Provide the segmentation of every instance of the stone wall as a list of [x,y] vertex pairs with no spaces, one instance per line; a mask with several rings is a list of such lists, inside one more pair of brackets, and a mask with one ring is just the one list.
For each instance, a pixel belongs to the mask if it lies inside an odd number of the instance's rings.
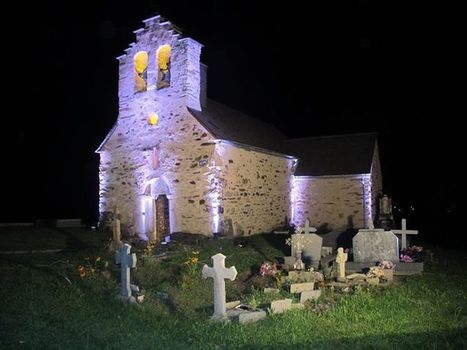
[[[122,217],[122,229],[128,234],[152,235],[148,219],[151,215],[153,198],[159,194],[165,194],[169,197],[171,231],[211,234],[214,226],[212,218],[211,184],[212,156],[215,145],[213,138],[188,111],[187,107],[200,109],[200,65],[199,58],[201,45],[195,41],[187,38],[180,39],[178,34],[171,29],[170,23],[159,23],[159,17],[145,21],[146,28],[135,31],[138,40],[126,50],[127,54],[119,57],[119,115],[116,125],[99,149],[100,157],[99,177],[100,181],[100,225],[108,225],[108,217],[115,206],[119,207]],[[157,73],[156,58],[157,47],[166,44],[172,45],[171,68],[171,85],[165,89],[156,90]],[[140,50],[147,51],[149,56],[147,76],[148,88],[143,92],[135,92],[133,56]],[[154,147],[158,148],[159,166],[155,170],[151,161]],[[160,119],[156,125],[148,124],[148,115],[155,112]]]
[[290,218],[290,194],[292,174],[292,159],[282,156],[241,147],[225,142],[221,142],[216,146],[215,162],[218,167],[217,177],[219,184],[221,214],[219,219],[226,234],[236,235],[269,232],[284,225],[286,218]]
[[[210,186],[209,177],[211,157],[214,149],[214,143],[209,135],[187,111],[172,109],[168,106],[169,111],[160,113],[158,126],[148,126],[144,115],[136,119],[122,119],[101,154],[100,177],[100,211],[102,216],[116,206],[120,208],[122,216],[122,223],[129,233],[147,233],[140,222],[142,213],[148,212],[147,203],[151,197],[151,187],[159,179],[166,183],[171,213],[171,232],[181,231],[196,233],[211,233],[213,225],[210,216],[206,214],[211,211],[209,198]],[[152,151],[154,146],[158,146],[159,162],[157,170],[152,168]]]
[[324,176],[322,177],[295,177],[294,183],[293,194],[294,201],[293,206],[293,221],[295,225],[303,226],[306,219],[310,219],[310,225],[327,230],[346,228],[350,226],[357,227],[361,227],[365,226],[365,216],[364,199],[362,177],[356,176],[328,177]]

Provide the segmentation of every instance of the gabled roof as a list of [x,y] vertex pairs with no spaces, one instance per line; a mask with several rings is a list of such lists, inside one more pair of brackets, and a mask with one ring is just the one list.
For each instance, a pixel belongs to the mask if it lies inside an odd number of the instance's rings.
[[300,176],[348,175],[357,174],[369,174],[371,171],[371,167],[376,144],[376,133],[366,133],[364,134],[355,134],[305,138],[288,140],[285,144],[285,152],[297,156],[299,160],[295,175]]
[[115,131],[118,125],[118,121],[116,121],[109,132],[108,133],[104,139],[96,150],[95,153],[100,153],[103,149],[105,145],[111,137]]
[[248,116],[240,112],[212,100],[207,99],[207,107],[203,107],[201,112],[190,108],[189,111],[215,138],[231,141],[272,151],[282,153],[283,149],[282,145],[285,140],[285,136],[271,124],[262,121]]

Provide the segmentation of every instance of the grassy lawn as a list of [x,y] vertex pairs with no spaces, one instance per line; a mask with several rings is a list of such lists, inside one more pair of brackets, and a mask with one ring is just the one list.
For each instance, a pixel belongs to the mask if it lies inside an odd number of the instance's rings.
[[[168,247],[147,251],[135,249],[138,254],[138,266],[133,276],[145,296],[144,302],[136,306],[126,305],[115,299],[118,289],[119,269],[112,264],[112,257],[97,242],[102,242],[102,237],[89,239],[97,231],[89,231],[81,235],[73,233],[82,242],[92,242],[79,251],[50,254],[12,256],[0,255],[0,348],[5,349],[269,349],[356,349],[393,349],[397,348],[424,349],[467,349],[467,257],[461,252],[434,249],[435,260],[424,275],[405,278],[392,287],[384,289],[358,289],[344,296],[327,289],[318,303],[327,303],[333,306],[328,311],[318,312],[316,306],[311,304],[304,310],[295,310],[279,315],[273,315],[258,323],[244,326],[236,324],[214,324],[207,321],[213,307],[211,279],[203,280],[200,276],[200,267],[205,263],[211,264],[210,257],[219,251],[227,256],[226,267],[235,265],[239,273],[235,282],[226,281],[228,301],[237,299],[250,302],[255,298],[259,305],[271,299],[258,292],[264,280],[256,275],[262,261],[278,259],[286,252],[283,235],[263,235],[251,237],[242,242],[223,239],[181,238]],[[193,255],[192,251],[199,251],[199,264],[183,264]],[[81,279],[76,269],[81,264],[87,274]]]

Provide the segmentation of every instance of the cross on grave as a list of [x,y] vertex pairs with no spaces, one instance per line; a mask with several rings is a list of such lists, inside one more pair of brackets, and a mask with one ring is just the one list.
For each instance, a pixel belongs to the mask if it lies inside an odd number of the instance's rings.
[[237,269],[233,266],[229,268],[225,268],[225,258],[227,257],[220,253],[219,253],[211,257],[213,261],[213,266],[212,268],[205,264],[202,270],[202,278],[213,278],[214,282],[214,313],[212,317],[213,320],[222,320],[226,318],[226,304],[225,287],[225,283],[224,279],[228,278],[232,281],[236,278],[237,274]]
[[305,234],[315,233],[317,231],[316,228],[312,227],[310,227],[309,222],[309,221],[307,218],[305,222],[305,227],[303,229]]
[[115,254],[116,264],[121,264],[121,280],[120,297],[127,298],[131,297],[130,278],[130,268],[136,267],[136,263],[137,259],[134,253],[130,254],[131,246],[125,243]]
[[406,218],[402,219],[401,228],[403,229],[399,230],[393,230],[391,231],[395,234],[401,234],[401,249],[406,249],[407,247],[407,237],[405,237],[409,234],[416,235],[418,234],[418,230],[407,230],[406,225]]
[[347,260],[348,256],[348,254],[344,252],[343,248],[339,247],[337,251],[336,263],[337,265],[337,281],[340,282],[345,282],[345,264]]

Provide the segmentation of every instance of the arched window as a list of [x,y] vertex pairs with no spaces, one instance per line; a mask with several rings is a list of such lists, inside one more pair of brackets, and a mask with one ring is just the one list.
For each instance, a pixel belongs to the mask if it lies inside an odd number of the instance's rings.
[[138,92],[147,91],[147,75],[148,59],[148,55],[146,51],[139,51],[134,57],[135,80],[135,91]]
[[170,65],[171,47],[168,45],[163,45],[158,48],[156,56],[157,60],[158,73],[157,82],[157,89],[162,89],[162,88],[170,86]]

